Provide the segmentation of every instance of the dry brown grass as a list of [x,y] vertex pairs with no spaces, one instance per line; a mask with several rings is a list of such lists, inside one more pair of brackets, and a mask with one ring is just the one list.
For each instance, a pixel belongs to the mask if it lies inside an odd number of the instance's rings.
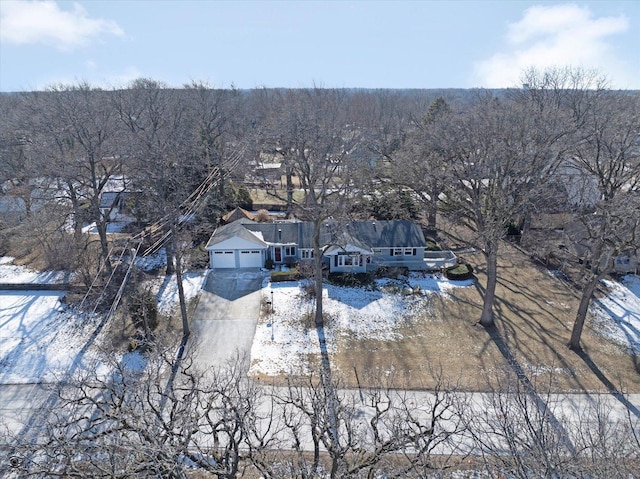
[[[352,340],[346,339],[330,357],[333,370],[338,372],[347,386],[357,387],[356,372],[361,386],[365,387],[386,376],[395,386],[419,389],[432,389],[440,372],[444,379],[464,390],[485,391],[507,372],[521,375],[525,380],[559,392],[604,391],[613,387],[624,392],[640,392],[640,370],[636,358],[596,332],[588,322],[583,335],[584,354],[579,355],[566,347],[578,304],[578,294],[545,270],[534,265],[526,255],[510,245],[504,243],[500,257],[496,309],[496,329],[488,330],[477,324],[482,306],[482,289],[486,283],[484,258],[480,253],[464,258],[474,266],[478,279],[474,287],[452,289],[448,297],[438,295],[431,303],[430,311],[425,313],[425,319],[407,325],[400,341]],[[285,378],[261,378],[278,383]]]

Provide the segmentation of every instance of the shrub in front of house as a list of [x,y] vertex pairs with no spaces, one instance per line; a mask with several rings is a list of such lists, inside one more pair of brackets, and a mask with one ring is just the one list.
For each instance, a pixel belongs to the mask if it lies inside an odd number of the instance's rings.
[[372,273],[341,273],[333,272],[329,273],[327,281],[331,284],[342,286],[354,287],[355,286],[367,286],[372,284],[374,277]]
[[442,249],[435,241],[431,239],[427,239],[426,241],[426,245],[425,250],[428,251],[441,251]]
[[297,268],[293,268],[286,271],[275,271],[271,273],[271,282],[295,281],[301,278],[300,273]]
[[375,273],[376,277],[381,278],[389,278],[396,279],[400,277],[404,277],[408,276],[409,272],[408,267],[400,266],[381,266],[377,268]]
[[465,280],[473,278],[473,267],[466,263],[461,263],[453,267],[449,268],[445,271],[445,276],[450,280]]

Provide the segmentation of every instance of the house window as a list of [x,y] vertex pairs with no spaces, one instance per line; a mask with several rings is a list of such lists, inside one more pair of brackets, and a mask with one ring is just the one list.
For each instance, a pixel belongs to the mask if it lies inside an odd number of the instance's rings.
[[394,248],[390,250],[391,252],[391,256],[402,256],[403,254],[403,248]]
[[382,249],[380,248],[373,248],[373,252],[376,253],[381,253],[382,251]]
[[302,259],[313,259],[314,257],[314,251],[311,249],[301,249],[301,255]]
[[285,249],[285,256],[295,256],[296,252],[296,250],[295,246],[286,246]]
[[337,266],[341,267],[345,267],[362,266],[363,262],[362,260],[362,256],[358,254],[354,255],[345,254],[336,256],[337,260]]
[[411,255],[415,256],[416,254],[416,249],[414,248],[404,248],[404,255],[407,256]]

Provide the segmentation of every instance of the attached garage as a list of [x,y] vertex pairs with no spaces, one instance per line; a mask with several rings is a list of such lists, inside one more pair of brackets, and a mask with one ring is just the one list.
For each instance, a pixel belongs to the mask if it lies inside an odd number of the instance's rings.
[[210,253],[211,263],[211,267],[215,269],[216,268],[222,269],[223,268],[236,268],[235,251],[231,250],[223,251],[217,250]]
[[263,266],[263,251],[259,250],[240,250],[239,255],[239,268],[258,268]]
[[206,247],[209,253],[210,263],[211,269],[248,268],[259,268],[264,266],[264,261],[268,245],[258,235],[251,232],[242,226],[241,222],[235,222],[218,228],[213,234]]

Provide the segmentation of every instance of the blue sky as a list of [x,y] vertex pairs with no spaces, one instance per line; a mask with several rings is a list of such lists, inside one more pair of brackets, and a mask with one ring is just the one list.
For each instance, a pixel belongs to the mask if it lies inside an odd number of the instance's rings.
[[526,67],[575,66],[597,70],[608,77],[613,88],[640,89],[640,0],[568,2],[534,1],[266,1],[192,1],[112,0],[108,1],[0,0],[0,91],[34,90],[55,84],[85,81],[101,87],[119,87],[138,77],[149,77],[177,87],[196,79],[217,87],[308,87],[314,84],[329,87],[397,88],[441,88],[502,87],[518,85],[521,73]]

